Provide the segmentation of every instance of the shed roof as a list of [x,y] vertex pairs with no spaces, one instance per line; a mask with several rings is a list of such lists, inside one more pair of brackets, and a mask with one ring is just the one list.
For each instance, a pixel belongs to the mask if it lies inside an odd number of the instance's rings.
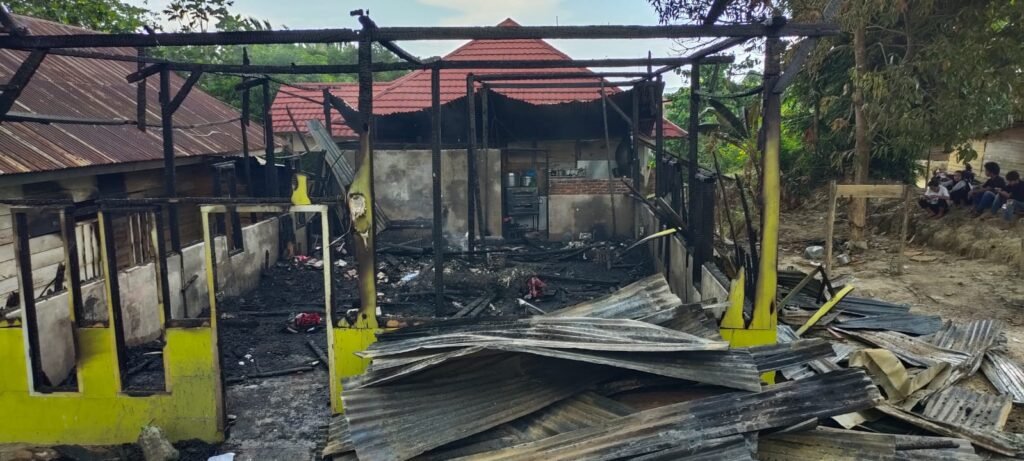
[[[4,122],[0,127],[0,175],[40,172],[72,168],[156,160],[163,158],[161,130],[157,127],[141,132],[133,125],[106,126]],[[136,85],[127,83],[125,77],[137,69],[134,63],[108,61],[48,55],[12,107],[11,112],[106,120],[123,119],[135,120],[136,115]],[[176,129],[174,135],[176,157],[234,154],[241,151],[239,112],[196,87],[174,115],[175,126],[207,126]],[[97,32],[30,17],[14,16],[32,34],[85,34]],[[8,81],[29,53],[4,48],[0,53],[0,81]],[[147,123],[160,125],[159,80],[151,77],[147,82]],[[261,126],[250,123],[249,136],[251,149],[263,149]],[[112,54],[135,55],[134,48],[94,50]],[[175,93],[185,80],[172,74],[171,88]]]
[[[573,59],[542,39],[517,39],[513,40],[471,40],[442,58],[448,61],[487,60],[568,60]],[[376,84],[373,107],[375,115],[388,115],[421,111],[431,107],[431,70],[416,70],[393,81]],[[329,86],[333,94],[344,100],[354,109],[357,105],[358,89],[355,83],[347,84],[322,84],[315,90],[296,98],[296,89],[286,88],[284,93],[279,93],[272,106],[275,133],[290,133],[295,131],[288,119],[285,108],[290,108],[300,126],[300,131],[306,132],[304,121],[315,118],[323,121],[323,107],[311,100],[322,100],[321,88]],[[535,105],[548,105],[592,101],[600,98],[600,88],[499,88],[492,91],[513,99]],[[453,69],[440,71],[440,103],[445,104],[466,96],[466,79],[469,74],[480,75],[508,73],[508,69]],[[564,68],[560,69],[519,69],[515,73],[535,73],[539,74],[592,72],[585,68]],[[355,137],[355,133],[337,116],[333,126],[334,136]],[[674,124],[666,121],[665,136],[671,138],[685,137],[685,131]],[[566,78],[543,81],[549,83],[591,82],[595,79]],[[501,27],[519,27],[513,19],[506,19],[497,25]],[[606,94],[620,93],[621,89],[609,85],[604,90]],[[300,113],[309,115],[300,117]]]

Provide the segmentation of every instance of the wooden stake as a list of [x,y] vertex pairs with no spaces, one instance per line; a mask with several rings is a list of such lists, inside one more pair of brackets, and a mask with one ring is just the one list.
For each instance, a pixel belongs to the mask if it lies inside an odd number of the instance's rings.
[[831,272],[832,264],[833,243],[834,231],[834,223],[836,214],[837,198],[837,186],[836,181],[831,181],[829,187],[828,210],[826,225],[825,248],[825,257],[823,263],[827,274]]

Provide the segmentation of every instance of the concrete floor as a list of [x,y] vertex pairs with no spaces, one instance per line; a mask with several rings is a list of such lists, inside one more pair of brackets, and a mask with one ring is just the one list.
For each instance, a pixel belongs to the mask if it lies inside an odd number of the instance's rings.
[[236,417],[234,424],[230,427],[227,441],[222,446],[220,452],[235,452],[237,461],[288,460],[320,460],[318,447],[322,447],[326,436],[326,428],[330,420],[329,384],[326,369],[317,368],[311,373],[263,379],[249,384],[238,384],[227,387],[226,412]]

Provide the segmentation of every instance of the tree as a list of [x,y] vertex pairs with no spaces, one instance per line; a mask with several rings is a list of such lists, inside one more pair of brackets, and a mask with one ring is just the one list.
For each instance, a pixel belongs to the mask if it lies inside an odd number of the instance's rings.
[[39,18],[98,31],[114,33],[125,32],[134,32],[140,29],[143,25],[155,22],[156,16],[150,11],[144,8],[134,6],[118,0],[76,0],[54,1],[26,0],[10,0],[6,2],[13,13]]

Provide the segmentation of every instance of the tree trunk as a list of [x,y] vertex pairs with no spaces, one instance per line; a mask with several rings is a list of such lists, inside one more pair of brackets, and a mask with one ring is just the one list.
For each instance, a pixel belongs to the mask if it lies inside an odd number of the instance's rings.
[[[855,117],[855,137],[854,182],[858,184],[867,184],[870,159],[870,148],[868,132],[868,124],[864,111],[864,94],[861,80],[866,72],[867,64],[864,23],[860,22],[854,31],[853,43],[855,60],[855,75],[852,98]],[[863,198],[856,198],[851,201],[849,209],[849,215],[851,227],[850,237],[853,243],[862,245],[867,242],[865,237],[867,206],[867,200]]]

